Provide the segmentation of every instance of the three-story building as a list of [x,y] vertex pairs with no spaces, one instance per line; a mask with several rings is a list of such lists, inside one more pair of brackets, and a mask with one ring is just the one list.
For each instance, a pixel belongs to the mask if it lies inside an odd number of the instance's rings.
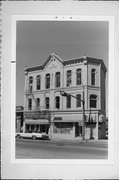
[[[105,136],[105,87],[106,67],[104,63],[101,59],[92,58],[85,56],[67,60],[62,60],[56,53],[52,53],[42,65],[34,67],[25,67],[25,91],[24,102],[25,112],[24,131],[33,131],[50,133],[51,138],[74,138],[82,136],[82,118],[83,120],[82,111],[82,102],[83,94],[84,92],[85,110],[85,138],[90,139],[97,139],[104,138]],[[60,89],[76,97],[77,99],[70,96],[66,97],[61,96]]]

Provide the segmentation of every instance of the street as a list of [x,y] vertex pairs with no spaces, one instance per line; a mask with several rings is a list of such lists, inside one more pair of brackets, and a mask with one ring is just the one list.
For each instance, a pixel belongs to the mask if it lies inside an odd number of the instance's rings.
[[23,139],[19,139],[17,140],[16,141],[16,158],[21,159],[107,159],[108,157],[108,144],[107,140],[100,141],[90,141],[86,142],[72,141],[57,141],[41,140]]

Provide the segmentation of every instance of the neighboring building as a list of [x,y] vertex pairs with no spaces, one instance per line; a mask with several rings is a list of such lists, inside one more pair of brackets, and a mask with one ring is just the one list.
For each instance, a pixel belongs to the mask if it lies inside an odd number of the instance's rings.
[[[62,60],[57,54],[53,53],[47,59],[44,64],[36,67],[25,67],[25,93],[24,100],[25,114],[24,131],[34,131],[50,133],[52,136],[52,138],[74,138],[82,135],[82,104],[80,100],[82,98],[84,90],[85,108],[85,115],[86,119],[85,130],[85,139],[97,139],[104,138],[105,136],[105,86],[106,68],[104,62],[100,59],[92,58],[85,56],[67,60]],[[72,97],[63,97],[60,93],[60,89],[80,99],[78,100]]]
[[16,106],[16,132],[21,132],[23,130],[23,126],[24,114],[24,107],[22,106]]

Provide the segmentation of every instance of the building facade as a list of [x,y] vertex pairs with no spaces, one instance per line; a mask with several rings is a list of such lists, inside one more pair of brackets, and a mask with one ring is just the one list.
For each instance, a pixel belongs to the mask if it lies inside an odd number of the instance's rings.
[[24,114],[24,107],[22,106],[16,106],[16,132],[22,132],[23,128]]
[[[25,89],[24,100],[25,114],[24,131],[31,131],[44,132],[49,133],[51,138],[71,138],[82,137],[82,118],[83,120],[82,111],[83,109],[81,101],[84,93],[85,109],[85,139],[97,139],[104,138],[105,136],[105,87],[106,67],[102,59],[91,58],[86,56],[66,60],[62,60],[56,53],[52,53],[46,60],[42,65],[35,67],[25,67]],[[66,97],[61,96],[60,92],[61,90],[70,94],[77,98],[74,98],[70,96]]]

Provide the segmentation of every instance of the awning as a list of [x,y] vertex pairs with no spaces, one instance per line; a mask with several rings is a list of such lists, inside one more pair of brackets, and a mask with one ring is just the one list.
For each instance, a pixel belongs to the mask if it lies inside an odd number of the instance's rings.
[[70,122],[68,123],[73,122],[77,122],[82,121],[82,115],[80,114],[81,115],[77,114],[73,114],[75,115],[70,114],[68,115],[58,116],[54,116],[54,122]]
[[35,120],[31,119],[26,119],[25,122],[25,124],[49,124],[49,121],[46,119],[39,119]]

